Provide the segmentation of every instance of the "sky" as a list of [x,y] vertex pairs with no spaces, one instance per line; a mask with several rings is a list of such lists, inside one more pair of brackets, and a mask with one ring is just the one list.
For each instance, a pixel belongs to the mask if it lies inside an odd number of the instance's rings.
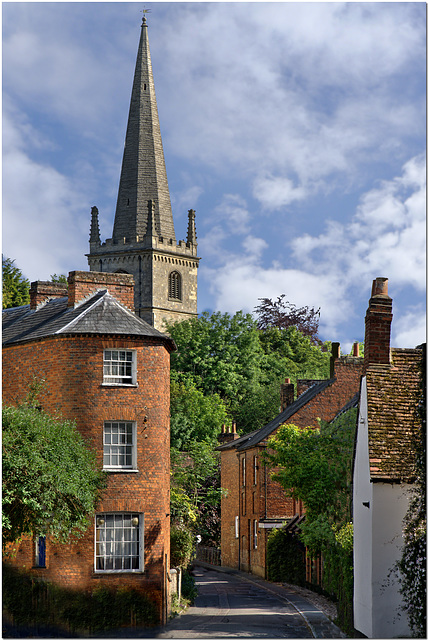
[[3,153],[2,250],[31,281],[88,267],[90,211],[95,204],[99,208],[101,239],[111,238],[129,104],[143,8],[150,9],[147,18],[155,87],[177,239],[186,238],[188,208],[195,208],[200,264],[198,279],[198,311],[252,312],[260,299],[284,295],[293,305],[320,308],[320,338],[340,342],[343,352],[350,352],[352,341],[364,339],[364,318],[374,278],[387,276],[393,304],[392,347],[414,347],[425,340],[426,124],[426,3],[146,2],[4,2],[2,6],[3,50]]

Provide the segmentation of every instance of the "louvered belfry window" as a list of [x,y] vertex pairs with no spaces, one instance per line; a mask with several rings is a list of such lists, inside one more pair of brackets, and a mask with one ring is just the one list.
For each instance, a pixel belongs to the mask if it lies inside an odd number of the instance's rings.
[[169,274],[169,298],[175,300],[182,301],[182,284],[180,272],[174,271]]

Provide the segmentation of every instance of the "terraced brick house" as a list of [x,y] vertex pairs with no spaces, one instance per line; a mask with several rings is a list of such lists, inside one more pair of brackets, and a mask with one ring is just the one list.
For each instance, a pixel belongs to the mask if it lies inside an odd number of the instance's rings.
[[[301,502],[285,496],[283,488],[271,479],[271,471],[262,461],[262,453],[266,449],[268,440],[284,423],[292,423],[302,427],[317,425],[317,418],[327,421],[332,420],[345,405],[353,400],[358,392],[363,368],[363,358],[359,356],[358,344],[354,345],[353,356],[340,356],[340,343],[333,343],[333,353],[330,366],[330,378],[326,380],[302,380],[297,382],[297,400],[294,388],[289,379],[281,387],[281,413],[264,427],[240,437],[235,431],[219,435],[221,462],[221,485],[226,491],[221,504],[221,564],[262,576],[267,577],[267,541],[269,533],[272,529],[295,523],[304,515],[304,507]],[[313,573],[319,572],[319,567],[313,566],[307,559],[307,578],[309,582],[319,579]]]

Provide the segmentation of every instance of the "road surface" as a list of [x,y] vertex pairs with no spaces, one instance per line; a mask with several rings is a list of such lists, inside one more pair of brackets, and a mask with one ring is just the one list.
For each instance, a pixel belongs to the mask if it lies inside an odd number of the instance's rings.
[[180,616],[174,619],[155,635],[156,638],[224,638],[313,638],[312,632],[300,613],[285,599],[270,592],[262,587],[233,575],[217,572],[204,567],[197,566],[194,571],[198,591],[198,595],[193,606]]

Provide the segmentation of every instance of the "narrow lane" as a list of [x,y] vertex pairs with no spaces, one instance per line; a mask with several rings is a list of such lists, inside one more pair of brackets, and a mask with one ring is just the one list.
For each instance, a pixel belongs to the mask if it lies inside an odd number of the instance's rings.
[[198,591],[198,595],[193,606],[180,616],[172,620],[155,638],[220,638],[225,637],[234,638],[313,638],[312,633],[302,617],[291,604],[257,585],[243,580],[236,576],[218,572],[199,566],[194,571]]

